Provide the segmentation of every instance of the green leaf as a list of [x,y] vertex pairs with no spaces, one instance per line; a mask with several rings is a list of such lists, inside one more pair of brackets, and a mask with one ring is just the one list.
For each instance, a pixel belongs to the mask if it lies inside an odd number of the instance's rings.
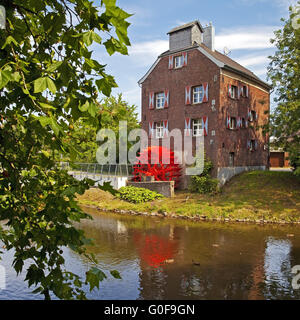
[[53,72],[60,67],[63,62],[64,61],[57,61],[55,62],[48,67],[47,70],[49,72]]
[[118,279],[122,279],[119,272],[117,270],[114,270],[110,271],[111,274],[114,278]]
[[79,106],[79,110],[82,112],[84,112],[88,110],[89,106],[89,102],[87,101],[81,106]]
[[88,271],[86,273],[86,284],[87,282],[90,286],[90,291],[92,291],[96,286],[99,290],[99,283],[108,277],[99,269],[95,267],[93,267]]
[[90,46],[92,44],[93,40],[93,31],[89,31],[84,33],[82,38],[84,43],[88,46]]
[[41,77],[43,78],[39,78],[35,80],[34,81],[34,93],[37,93],[42,92],[47,89],[48,89],[54,94],[55,94],[57,90],[55,85],[53,81],[53,80],[48,77]]
[[16,40],[11,36],[8,36],[4,44],[1,49],[3,49],[8,45],[12,43],[14,43],[15,46],[18,46],[18,44]]
[[9,81],[13,79],[12,72],[7,70],[0,70],[0,89],[1,89],[6,86]]
[[51,119],[50,117],[42,116],[40,117],[38,117],[38,119],[42,126],[45,127],[45,126],[50,124],[51,123]]
[[104,182],[102,186],[99,185],[98,187],[100,190],[108,192],[115,196],[115,194],[116,196],[119,192],[112,187],[111,182]]
[[55,107],[45,103],[40,103],[42,102],[38,103],[41,104],[39,105],[45,109],[57,110],[56,109]]
[[55,135],[58,136],[60,131],[60,127],[57,123],[55,119],[51,118],[51,120],[50,125]]

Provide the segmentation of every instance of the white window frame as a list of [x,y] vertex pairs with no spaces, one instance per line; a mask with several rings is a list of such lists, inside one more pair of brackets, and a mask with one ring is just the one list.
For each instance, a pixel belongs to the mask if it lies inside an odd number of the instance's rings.
[[200,119],[193,119],[192,122],[192,132],[194,137],[197,137],[202,135],[203,134],[202,119],[203,118],[198,118]]
[[155,135],[156,139],[164,138],[163,137],[164,132],[163,127],[164,129],[163,121],[159,122],[155,122]]
[[174,61],[175,69],[180,68],[183,66],[183,57],[181,54],[180,56],[176,56],[174,57]]
[[[202,102],[204,97],[204,90],[203,85],[199,85],[201,86],[196,86],[192,88],[193,100],[193,104],[198,104]],[[198,88],[199,90],[199,91],[197,90]]]
[[165,101],[165,97],[164,92],[159,92],[155,94],[155,103],[156,109],[163,109],[164,107]]
[[[232,130],[235,130],[237,127],[237,119],[234,117],[230,117],[230,127],[228,127]],[[233,126],[233,123],[235,123],[235,126]]]

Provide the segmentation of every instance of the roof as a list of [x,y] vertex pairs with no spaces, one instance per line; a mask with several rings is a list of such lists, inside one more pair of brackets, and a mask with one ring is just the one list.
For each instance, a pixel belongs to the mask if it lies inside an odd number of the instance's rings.
[[203,44],[198,45],[200,46],[211,55],[218,60],[222,62],[227,66],[233,69],[241,72],[248,75],[248,76],[252,77],[257,80],[261,81],[262,80],[253,73],[253,72],[246,68],[241,65],[232,59],[227,56],[223,54],[218,51],[213,51],[211,50]]
[[[218,51],[213,51],[206,46],[202,43],[203,44],[194,44],[193,46],[173,51],[168,50],[160,55],[159,58],[165,56],[179,52],[193,49],[198,48],[201,53],[202,53],[221,68],[226,69],[233,72],[238,73],[257,82],[268,89],[273,88],[269,84],[263,81],[251,71],[227,56],[223,54]],[[139,82],[139,83],[144,81],[145,79],[154,68],[158,62],[157,60],[154,67],[149,70],[147,74]]]
[[198,25],[199,29],[203,32],[204,32],[204,30],[201,24],[198,20],[194,20],[196,21],[190,22],[185,24],[174,28],[167,33],[168,34],[169,34],[182,30],[193,27],[193,26]]

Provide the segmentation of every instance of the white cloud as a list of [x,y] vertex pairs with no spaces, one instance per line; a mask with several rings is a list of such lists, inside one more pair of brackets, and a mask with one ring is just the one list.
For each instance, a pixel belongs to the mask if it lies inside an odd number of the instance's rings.
[[129,56],[134,59],[135,65],[138,66],[148,66],[150,67],[155,61],[158,56],[159,55],[165,51],[169,50],[168,49],[169,44],[167,40],[152,40],[154,41],[141,42],[132,44],[132,45],[129,49]]
[[280,7],[285,10],[288,10],[289,6],[293,6],[296,5],[298,0],[236,0],[236,3],[244,4],[249,5],[255,5],[258,3],[270,3],[271,5],[275,4],[278,7]]
[[252,55],[242,56],[235,59],[236,61],[237,62],[247,68],[252,66],[261,65],[266,65],[269,63],[268,54],[264,55],[250,54]]
[[278,29],[277,27],[263,26],[259,26],[261,27],[235,28],[223,30],[218,34],[217,33],[215,42],[216,46],[216,49],[222,51],[224,47],[228,47],[230,50],[251,49],[263,49],[272,48],[273,44],[270,43],[270,39],[274,36],[274,30]]

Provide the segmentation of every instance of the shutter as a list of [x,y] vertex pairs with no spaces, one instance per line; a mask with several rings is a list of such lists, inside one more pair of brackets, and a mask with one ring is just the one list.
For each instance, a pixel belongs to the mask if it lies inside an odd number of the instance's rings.
[[152,138],[153,138],[154,134],[154,122],[149,122],[149,137]]
[[154,92],[150,92],[149,95],[149,109],[154,109]]
[[238,93],[237,91],[238,97],[238,99],[240,99],[241,93],[240,89],[242,88],[239,86],[237,88]]
[[166,138],[167,138],[169,134],[168,125],[168,120],[164,120],[163,123],[163,137]]
[[239,117],[237,117],[237,129],[240,129],[241,127],[241,118]]
[[190,105],[191,103],[191,86],[187,86],[186,88],[185,86],[185,103],[186,105]]
[[174,60],[172,55],[170,56],[169,57],[169,69],[173,69],[173,62]]
[[231,84],[229,84],[228,87],[228,95],[231,99]]
[[255,141],[255,150],[259,149],[258,148],[258,143],[256,139]]
[[202,117],[202,127],[204,131],[204,136],[207,136],[208,134],[208,118],[206,117]]
[[248,128],[248,121],[249,120],[245,119],[245,127]]
[[251,111],[249,107],[248,109],[248,118],[249,122],[251,118]]
[[168,89],[164,91],[164,108],[168,108],[169,104],[169,91]]
[[259,120],[258,119],[258,113],[256,111],[255,116],[255,121]]
[[183,52],[182,56],[183,58],[183,66],[187,66],[187,52]]
[[247,84],[246,89],[246,96],[248,99],[249,95],[249,86]]
[[185,118],[185,136],[190,136],[191,134],[191,119],[189,118]]
[[201,102],[208,102],[208,84],[207,82],[203,84],[203,88],[204,92],[203,101]]

